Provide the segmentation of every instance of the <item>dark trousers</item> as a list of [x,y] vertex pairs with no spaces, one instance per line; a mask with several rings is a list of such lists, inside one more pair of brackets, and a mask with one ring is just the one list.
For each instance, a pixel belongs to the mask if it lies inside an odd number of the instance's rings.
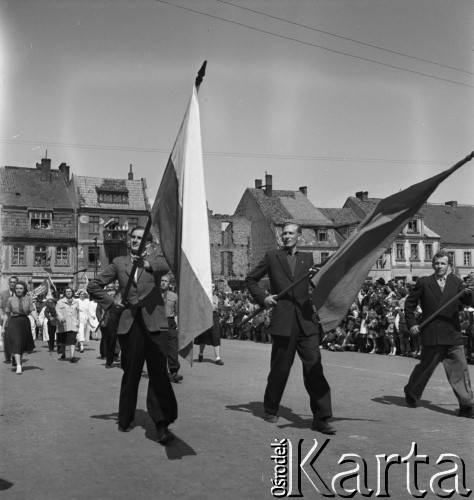
[[48,334],[49,338],[48,343],[48,347],[49,351],[53,351],[54,349],[55,343],[56,329],[56,325],[52,325],[48,323],[47,327],[48,329]]
[[474,399],[463,345],[435,345],[435,346],[422,346],[420,362],[416,365],[405,388],[415,399],[420,399],[427,384],[437,365],[441,362],[443,363],[447,378],[458,400],[460,407],[470,407],[474,406]]
[[170,373],[176,373],[180,370],[180,365],[178,355],[178,350],[179,346],[178,341],[178,330],[175,328],[170,328],[168,331],[168,352],[167,354],[168,366]]
[[123,370],[120,393],[118,422],[121,427],[126,429],[134,419],[137,402],[139,382],[141,377],[144,364],[146,360],[149,379],[147,395],[147,409],[150,416],[157,426],[167,425],[173,422],[177,417],[177,403],[172,386],[167,373],[167,331],[150,333],[147,329],[142,318],[141,312],[137,311],[132,327],[127,334],[118,335],[121,351],[121,363]]
[[116,335],[117,328],[111,325],[106,325],[101,328],[101,333],[103,342],[103,346],[101,355],[105,356],[106,360],[106,364],[110,365],[114,362],[115,351],[117,339],[117,333]]
[[272,336],[271,366],[264,397],[264,408],[267,413],[276,415],[279,407],[295,356],[297,351],[303,366],[303,376],[304,384],[310,398],[310,407],[315,418],[328,418],[332,416],[331,394],[329,385],[323,373],[319,343],[319,335],[305,336],[301,330],[297,317],[295,317],[290,337]]

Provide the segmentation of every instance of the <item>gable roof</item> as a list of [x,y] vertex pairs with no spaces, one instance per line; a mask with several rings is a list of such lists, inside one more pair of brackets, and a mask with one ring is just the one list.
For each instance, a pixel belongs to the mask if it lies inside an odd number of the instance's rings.
[[352,208],[345,207],[347,208],[318,208],[322,213],[334,223],[335,227],[350,226],[356,225],[362,221],[363,219],[356,214]]
[[[249,188],[246,191],[253,197],[264,216],[269,219],[275,224],[281,224],[286,221],[292,221],[304,226],[321,226],[334,227],[332,221],[323,214],[320,209],[316,208],[303,193],[299,191],[281,190],[273,190],[271,196],[267,196],[263,189]],[[238,215],[238,208],[235,215]]]
[[[84,208],[110,209],[113,210],[132,210],[143,211],[148,210],[146,192],[146,185],[144,179],[135,180],[93,177],[72,175],[72,183],[77,201],[79,207]],[[129,204],[117,203],[98,203],[98,191],[106,192],[127,193]]]
[[6,166],[0,169],[0,203],[5,206],[14,207],[23,207],[48,210],[57,209],[73,209],[73,203],[70,198],[65,179],[62,173],[58,170],[50,169],[50,180],[42,180],[42,169],[27,168],[12,166]]
[[442,204],[434,204],[426,203],[420,210],[425,219],[425,226],[429,226],[434,231],[441,236],[442,243],[457,244],[464,244],[474,246],[474,205],[458,205],[454,207]]
[[364,220],[365,216],[372,212],[381,200],[381,198],[368,198],[368,197],[363,200],[355,196],[349,196],[344,204],[343,208],[351,208],[360,219],[360,220]]

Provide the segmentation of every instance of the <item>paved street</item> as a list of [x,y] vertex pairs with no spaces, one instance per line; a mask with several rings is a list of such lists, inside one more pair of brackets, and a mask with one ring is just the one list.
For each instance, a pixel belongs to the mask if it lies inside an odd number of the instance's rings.
[[[118,395],[121,373],[119,365],[107,371],[98,356],[98,342],[89,342],[78,364],[58,361],[58,356],[48,354],[45,342],[37,341],[37,350],[26,357],[23,375],[15,375],[10,365],[2,364],[0,370],[1,499],[19,499],[211,499],[270,498],[275,469],[271,444],[277,440],[290,439],[296,461],[298,442],[302,440],[302,459],[308,453],[316,438],[319,448],[330,438],[313,464],[323,482],[330,487],[335,474],[355,468],[354,461],[344,466],[337,464],[343,454],[358,454],[366,463],[368,487],[377,491],[377,455],[399,454],[403,458],[409,454],[413,442],[417,442],[417,455],[428,455],[429,463],[418,464],[417,484],[419,489],[428,489],[427,498],[438,498],[430,489],[430,479],[438,472],[452,468],[453,464],[435,464],[442,453],[454,453],[465,463],[466,487],[474,489],[474,444],[473,421],[455,416],[457,405],[442,368],[438,367],[426,391],[421,407],[413,410],[405,406],[402,389],[416,360],[400,357],[322,351],[325,373],[331,385],[337,435],[328,437],[310,430],[311,417],[307,395],[303,386],[300,361],[296,360],[282,403],[281,416],[276,425],[264,422],[261,402],[269,363],[270,345],[224,339],[221,354],[226,366],[214,365],[212,348],[206,348],[204,363],[182,364],[183,383],[174,386],[179,404],[179,418],[172,428],[178,439],[164,448],[155,441],[154,427],[145,410],[146,378],[141,382],[135,428],[130,433],[118,433],[116,423]],[[407,464],[392,464],[388,472],[387,490],[392,499],[412,498],[407,489]],[[323,497],[314,488],[324,486],[307,464],[299,488],[305,499]],[[298,493],[295,463],[293,471],[293,495]],[[344,482],[344,488],[356,487],[355,478]],[[454,487],[453,479],[443,482],[445,488]]]

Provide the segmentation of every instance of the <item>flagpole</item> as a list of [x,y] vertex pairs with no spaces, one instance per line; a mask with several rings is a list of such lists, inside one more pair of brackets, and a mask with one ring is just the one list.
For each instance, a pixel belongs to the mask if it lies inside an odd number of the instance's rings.
[[445,303],[435,312],[421,323],[418,327],[420,330],[423,328],[436,317],[445,309],[454,302],[456,301],[465,293],[466,289],[464,289],[464,290],[460,292],[453,297],[448,301]]
[[[295,287],[305,280],[310,279],[319,271],[319,269],[311,268],[311,270],[290,285],[279,293],[274,299],[277,301],[281,299],[285,295]],[[247,323],[267,308],[261,306],[254,311],[237,325],[237,327],[241,327]]]

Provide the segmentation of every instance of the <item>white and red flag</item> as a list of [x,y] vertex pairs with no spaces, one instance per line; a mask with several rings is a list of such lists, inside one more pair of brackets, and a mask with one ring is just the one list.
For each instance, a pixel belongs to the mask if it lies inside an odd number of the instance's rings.
[[160,237],[160,242],[164,256],[175,277],[178,288],[179,302],[178,307],[179,341],[180,354],[186,358],[192,357],[192,347],[194,338],[212,326],[212,284],[208,217],[203,167],[199,106],[196,86],[193,92],[161,182],[151,213],[153,227]]

